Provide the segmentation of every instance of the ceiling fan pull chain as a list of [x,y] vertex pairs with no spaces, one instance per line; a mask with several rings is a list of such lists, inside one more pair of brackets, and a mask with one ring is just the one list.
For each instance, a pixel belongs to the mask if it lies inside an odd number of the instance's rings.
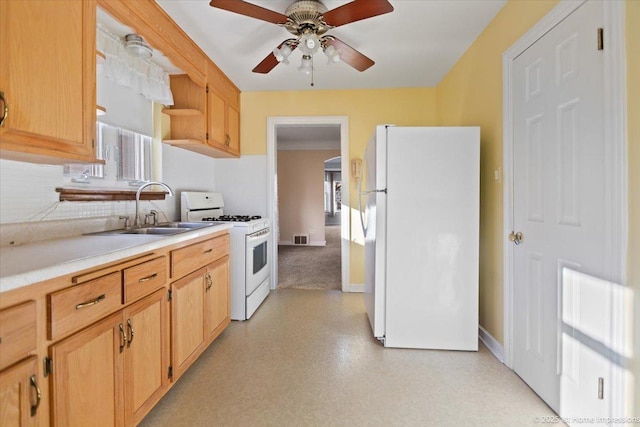
[[315,86],[314,85],[314,71],[313,58],[313,54],[311,57],[311,87]]

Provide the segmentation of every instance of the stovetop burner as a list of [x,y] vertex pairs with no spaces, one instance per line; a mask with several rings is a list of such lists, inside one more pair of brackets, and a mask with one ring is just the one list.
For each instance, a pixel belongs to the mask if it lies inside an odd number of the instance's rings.
[[257,215],[252,216],[248,215],[223,215],[218,217],[210,217],[201,219],[204,221],[214,221],[237,222],[249,222],[249,221],[261,219],[261,216]]

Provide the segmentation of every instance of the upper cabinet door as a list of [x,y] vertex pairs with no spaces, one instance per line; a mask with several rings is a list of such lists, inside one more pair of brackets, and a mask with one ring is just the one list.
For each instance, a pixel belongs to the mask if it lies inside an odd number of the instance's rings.
[[60,0],[56,1],[40,0],[0,2],[0,37],[2,48],[2,59],[0,63],[0,90],[3,94],[4,106],[0,100],[0,109],[9,108],[0,131],[0,157],[43,163],[63,163],[67,160],[90,161],[95,159],[94,145],[96,116],[95,109],[95,47],[96,7],[95,0]]

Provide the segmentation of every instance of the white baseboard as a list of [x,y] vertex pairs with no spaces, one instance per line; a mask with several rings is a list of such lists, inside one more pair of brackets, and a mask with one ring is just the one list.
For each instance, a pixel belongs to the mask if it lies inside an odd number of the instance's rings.
[[322,241],[310,241],[309,245],[307,246],[326,246],[326,240]]
[[350,283],[352,284],[349,284],[347,292],[359,293],[363,293],[364,291],[364,284],[356,284]]
[[504,364],[504,349],[502,345],[487,331],[481,326],[479,326],[479,339],[500,362]]

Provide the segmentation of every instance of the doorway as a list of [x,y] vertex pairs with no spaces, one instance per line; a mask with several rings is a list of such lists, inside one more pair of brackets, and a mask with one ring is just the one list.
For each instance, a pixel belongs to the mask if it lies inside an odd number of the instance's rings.
[[335,226],[339,226],[341,222],[342,196],[342,183],[341,156],[329,159],[324,162],[324,174],[325,172],[324,188],[325,222],[325,227]]
[[[348,138],[348,116],[309,116],[307,117],[268,117],[267,122],[267,208],[270,215],[274,219],[273,224],[274,237],[271,242],[272,250],[272,276],[271,289],[276,289],[278,284],[278,241],[279,231],[277,156],[278,132],[279,128],[295,126],[303,127],[308,126],[339,126],[339,144],[342,170],[348,170],[349,149]],[[340,287],[342,291],[349,291],[350,251],[350,229],[349,210],[345,204],[349,199],[349,185],[341,186],[342,207],[340,211],[340,240],[339,244],[341,255],[341,265],[340,272],[341,280]]]
[[[562,2],[503,55],[504,107],[504,143],[505,187],[504,191],[505,245],[505,363],[519,375],[562,417],[616,417],[625,414],[624,356],[616,351],[624,346],[625,327],[624,292],[626,266],[625,237],[626,164],[623,133],[624,101],[624,75],[620,52],[624,47],[621,6],[614,2],[591,1],[587,2]],[[608,31],[602,43],[595,37],[604,27]]]

